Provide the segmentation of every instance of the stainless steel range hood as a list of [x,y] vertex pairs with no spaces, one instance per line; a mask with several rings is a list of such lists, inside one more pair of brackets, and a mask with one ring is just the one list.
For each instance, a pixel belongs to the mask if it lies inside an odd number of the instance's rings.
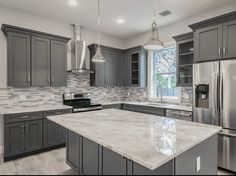
[[72,51],[74,55],[74,57],[72,57],[72,63],[71,61],[72,67],[72,72],[79,73],[93,73],[92,69],[91,71],[90,68],[90,52],[87,46],[86,42],[82,41],[81,42],[81,37],[82,29],[81,25],[73,25],[74,27],[74,31],[75,39],[73,43],[72,41]]

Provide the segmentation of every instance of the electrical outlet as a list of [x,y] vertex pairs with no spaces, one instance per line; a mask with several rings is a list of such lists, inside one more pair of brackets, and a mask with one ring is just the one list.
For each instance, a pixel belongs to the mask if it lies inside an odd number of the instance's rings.
[[199,157],[201,156],[197,157],[196,162],[196,172],[199,172],[201,169],[201,157]]

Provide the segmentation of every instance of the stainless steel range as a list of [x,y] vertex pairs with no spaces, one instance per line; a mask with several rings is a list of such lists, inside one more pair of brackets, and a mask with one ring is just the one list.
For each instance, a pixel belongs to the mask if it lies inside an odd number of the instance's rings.
[[91,101],[90,94],[88,93],[68,93],[63,95],[63,104],[65,105],[72,106],[73,108],[73,113],[83,112],[92,111],[100,110],[102,109],[102,105],[100,104],[92,104]]

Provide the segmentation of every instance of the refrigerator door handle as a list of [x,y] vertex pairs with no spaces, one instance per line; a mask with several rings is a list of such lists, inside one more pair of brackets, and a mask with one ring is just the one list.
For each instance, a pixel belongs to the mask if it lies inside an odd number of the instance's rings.
[[223,83],[224,79],[223,76],[224,78],[223,72],[220,76],[220,124],[222,127],[223,123]]

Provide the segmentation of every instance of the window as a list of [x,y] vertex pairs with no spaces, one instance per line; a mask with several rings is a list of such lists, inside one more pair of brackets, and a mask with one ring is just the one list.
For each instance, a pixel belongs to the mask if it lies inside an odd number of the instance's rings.
[[161,50],[155,51],[151,51],[149,54],[149,84],[149,95],[150,99],[155,100],[160,100],[162,96],[164,101],[179,101],[180,90],[176,86],[176,49],[177,48],[174,47],[170,48],[166,48]]

